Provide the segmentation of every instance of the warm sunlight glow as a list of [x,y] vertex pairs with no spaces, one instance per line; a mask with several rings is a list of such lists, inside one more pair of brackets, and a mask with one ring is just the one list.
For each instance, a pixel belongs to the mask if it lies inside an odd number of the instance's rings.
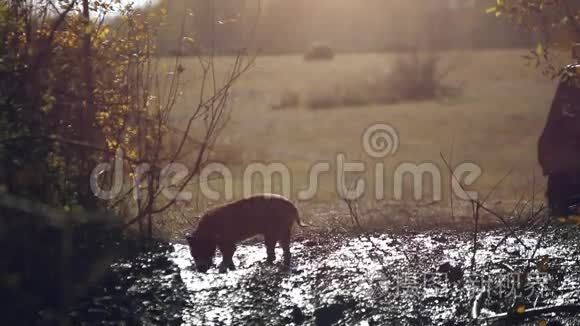
[[3,325],[427,325],[580,325],[580,43],[580,0],[0,0],[0,319]]

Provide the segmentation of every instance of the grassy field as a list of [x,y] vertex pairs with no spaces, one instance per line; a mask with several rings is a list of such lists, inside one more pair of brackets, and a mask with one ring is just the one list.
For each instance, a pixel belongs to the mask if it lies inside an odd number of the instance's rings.
[[[444,200],[439,204],[448,206],[450,176],[440,155],[444,154],[455,165],[462,162],[473,162],[483,169],[481,177],[467,189],[486,193],[506,174],[511,173],[494,192],[493,202],[508,209],[512,203],[522,197],[531,198],[533,188],[538,194],[535,200],[543,200],[544,178],[537,162],[536,146],[557,83],[541,75],[538,69],[526,66],[522,56],[527,50],[487,50],[476,51],[447,52],[442,54],[442,70],[449,70],[444,82],[462,88],[460,96],[432,101],[404,102],[382,105],[348,106],[322,110],[311,110],[304,106],[305,99],[317,94],[331,94],[339,87],[355,83],[361,84],[388,71],[395,61],[396,56],[387,54],[360,54],[338,55],[333,61],[307,62],[300,56],[272,56],[258,57],[254,67],[239,80],[233,89],[230,107],[231,119],[216,145],[213,159],[224,163],[233,169],[235,191],[238,197],[242,189],[241,180],[244,167],[253,162],[280,162],[286,165],[291,173],[293,198],[307,183],[310,166],[318,162],[331,162],[331,172],[322,176],[318,193],[310,202],[325,202],[337,200],[335,182],[336,158],[339,153],[345,154],[348,161],[361,161],[367,164],[365,179],[371,192],[374,188],[373,166],[380,161],[385,165],[385,195],[387,200],[393,200],[393,172],[401,162],[415,163],[430,162],[439,166],[443,180]],[[361,141],[366,128],[377,123],[387,123],[396,129],[399,139],[399,151],[383,160],[375,160],[365,152]],[[175,116],[177,122],[189,113],[188,103],[196,103],[199,85],[199,77],[196,58],[184,59],[184,93]],[[302,101],[296,107],[273,111],[272,106],[286,93],[298,94]],[[218,77],[232,64],[232,58],[217,58]],[[405,191],[406,205],[413,202],[407,177]],[[212,181],[212,187],[219,189],[221,181]]]

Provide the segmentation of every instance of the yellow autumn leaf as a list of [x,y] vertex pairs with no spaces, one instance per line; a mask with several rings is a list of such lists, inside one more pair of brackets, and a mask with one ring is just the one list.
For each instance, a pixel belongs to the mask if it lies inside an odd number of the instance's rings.
[[491,13],[497,12],[497,7],[491,7],[485,10],[487,11],[484,11],[488,14],[492,14]]
[[127,157],[134,160],[137,159],[137,154],[136,150],[132,149],[127,151]]
[[540,326],[545,326],[547,325],[547,321],[543,319],[539,321],[538,324]]
[[566,223],[566,220],[568,220],[564,217],[559,217],[557,218],[558,222],[562,223]]
[[543,43],[538,43],[538,44],[535,50],[536,55],[540,57],[544,56],[545,53],[544,48],[542,44]]
[[549,268],[549,259],[547,256],[543,256],[538,262],[536,265],[537,268],[539,272],[543,273],[548,272]]
[[103,27],[99,32],[97,36],[97,37],[101,39],[105,39],[108,35],[110,31],[109,27]]
[[574,215],[569,217],[569,221],[572,223],[580,225],[580,216],[578,215]]
[[515,309],[515,312],[520,315],[524,314],[526,310],[526,309],[525,305],[521,304],[518,304]]

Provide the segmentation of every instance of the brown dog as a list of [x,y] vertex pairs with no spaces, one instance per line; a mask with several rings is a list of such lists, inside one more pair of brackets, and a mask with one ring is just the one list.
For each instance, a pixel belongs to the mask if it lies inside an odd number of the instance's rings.
[[219,272],[224,272],[228,269],[235,269],[232,259],[235,249],[236,242],[261,234],[264,236],[267,253],[267,262],[272,263],[275,259],[275,243],[280,242],[284,256],[284,265],[289,266],[291,257],[290,250],[290,243],[292,228],[295,221],[300,226],[304,226],[300,220],[297,208],[285,197],[273,194],[261,194],[237,201],[215,208],[205,213],[201,218],[197,229],[186,237],[193,258],[198,271],[205,272],[212,266],[216,248],[220,249],[223,259],[219,267]]

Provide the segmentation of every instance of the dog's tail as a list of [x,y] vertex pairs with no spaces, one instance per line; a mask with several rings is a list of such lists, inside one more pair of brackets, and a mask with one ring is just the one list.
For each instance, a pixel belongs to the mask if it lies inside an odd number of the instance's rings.
[[306,227],[311,226],[303,222],[302,221],[299,214],[298,215],[298,211],[295,215],[295,219],[298,226],[302,227]]

